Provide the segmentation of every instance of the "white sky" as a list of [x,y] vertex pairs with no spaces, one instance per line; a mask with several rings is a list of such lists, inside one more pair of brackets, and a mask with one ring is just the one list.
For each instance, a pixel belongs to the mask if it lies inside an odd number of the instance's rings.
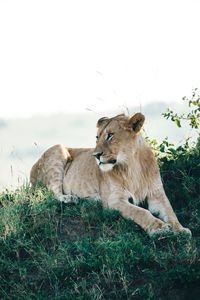
[[73,0],[69,1],[31,0],[0,0],[0,117],[10,117],[29,116],[40,113],[83,111],[87,108],[97,111],[109,108],[118,108],[122,106],[143,105],[152,101],[181,101],[182,97],[186,95],[190,96],[193,87],[200,87],[200,0],[120,0]]

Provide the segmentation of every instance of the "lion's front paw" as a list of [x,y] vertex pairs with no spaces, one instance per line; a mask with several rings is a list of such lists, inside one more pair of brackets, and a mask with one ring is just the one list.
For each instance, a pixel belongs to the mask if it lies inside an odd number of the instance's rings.
[[169,232],[172,228],[170,224],[162,222],[161,220],[157,219],[155,219],[154,223],[151,225],[148,231],[149,235],[152,236],[158,235]]
[[186,234],[190,237],[192,237],[192,234],[189,228],[182,227],[179,232],[182,232]]
[[191,237],[192,237],[192,233],[191,233],[190,229],[183,227],[180,223],[174,222],[176,223],[172,223],[172,228],[174,232],[175,234],[176,232],[176,234],[181,232],[186,234]]

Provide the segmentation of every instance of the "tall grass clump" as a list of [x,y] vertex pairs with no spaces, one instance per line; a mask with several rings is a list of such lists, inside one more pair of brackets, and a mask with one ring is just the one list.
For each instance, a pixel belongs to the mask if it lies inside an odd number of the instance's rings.
[[101,202],[84,199],[79,199],[76,204],[71,203],[65,204],[55,200],[52,193],[40,186],[34,188],[27,185],[13,191],[7,190],[0,194],[0,299],[162,299],[200,299],[200,293],[200,139],[193,145],[186,144],[176,148],[167,142],[154,146],[157,153],[166,192],[182,225],[191,229],[193,235],[191,239],[182,233],[176,235],[171,232],[156,238],[151,238],[138,226],[132,221],[123,219],[117,211],[102,209]]

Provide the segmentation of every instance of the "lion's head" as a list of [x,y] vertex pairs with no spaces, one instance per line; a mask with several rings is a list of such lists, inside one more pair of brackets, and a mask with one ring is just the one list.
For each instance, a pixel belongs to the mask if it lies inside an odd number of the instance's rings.
[[141,113],[137,113],[130,118],[123,114],[110,118],[105,117],[98,120],[97,125],[98,130],[97,135],[97,140],[96,147],[93,154],[95,158],[97,163],[102,171],[109,171],[113,169],[116,165],[123,164],[128,164],[129,157],[134,153],[134,149],[136,149],[137,137],[140,130],[144,122],[145,118]]

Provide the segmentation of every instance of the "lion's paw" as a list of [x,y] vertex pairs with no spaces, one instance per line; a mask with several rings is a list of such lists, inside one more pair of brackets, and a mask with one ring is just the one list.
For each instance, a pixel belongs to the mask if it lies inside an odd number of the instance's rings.
[[155,236],[160,235],[166,233],[167,233],[172,230],[172,226],[170,224],[162,222],[161,220],[156,220],[156,222],[154,222],[148,231],[149,235],[151,236]]
[[180,231],[178,232],[183,232],[184,233],[190,237],[192,237],[192,234],[189,228],[182,227]]
[[184,227],[179,223],[175,222],[177,223],[172,223],[172,227],[175,234],[182,233],[183,233],[189,236],[190,237],[192,237],[192,233],[191,233],[190,229]]

